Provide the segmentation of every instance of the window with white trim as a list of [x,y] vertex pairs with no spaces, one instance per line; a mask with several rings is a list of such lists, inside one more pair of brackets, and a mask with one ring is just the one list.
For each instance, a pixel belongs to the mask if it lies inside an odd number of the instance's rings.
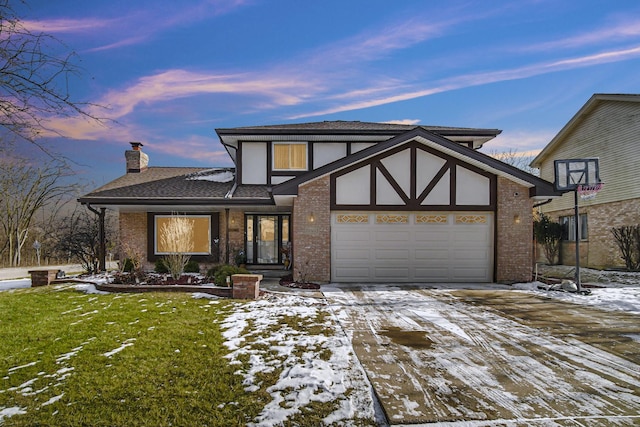
[[277,142],[273,144],[273,170],[307,170],[307,143],[281,143]]
[[[572,241],[576,241],[575,230],[575,215],[568,216],[561,216],[559,219],[560,224],[562,224],[564,229],[563,234],[563,240]],[[588,222],[586,212],[579,215],[580,240],[588,240]]]

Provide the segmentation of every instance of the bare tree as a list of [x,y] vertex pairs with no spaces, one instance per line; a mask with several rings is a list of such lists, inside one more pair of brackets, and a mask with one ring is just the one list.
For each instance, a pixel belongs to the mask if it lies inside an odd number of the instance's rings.
[[72,62],[75,56],[65,45],[53,36],[30,30],[16,13],[9,0],[0,0],[0,126],[22,139],[38,144],[36,140],[43,131],[52,131],[47,126],[47,121],[53,117],[68,116],[83,116],[90,120],[99,120],[83,109],[90,105],[76,102],[70,96],[68,83],[71,76],[79,74],[79,69]]
[[529,173],[536,176],[539,176],[539,170],[530,166],[531,161],[533,160],[534,156],[523,154],[513,149],[509,149],[508,151],[500,152],[493,150],[489,152],[489,156]]
[[[58,225],[55,237],[56,242],[55,249],[60,252],[67,254],[75,261],[79,261],[87,272],[92,273],[96,273],[100,271],[100,222],[100,218],[87,210],[87,209],[76,204],[76,209],[68,215],[58,220]],[[112,242],[115,238],[114,228],[107,226],[105,230],[105,239]]]
[[27,240],[34,216],[38,210],[48,208],[55,211],[56,205],[65,201],[64,196],[70,194],[77,185],[64,182],[64,178],[71,175],[70,169],[63,163],[55,160],[34,164],[30,161],[23,159],[5,158],[0,160],[0,192],[3,196],[0,202],[0,225],[4,241],[0,243],[0,253],[7,252],[10,266],[20,266],[22,249]]
[[172,215],[159,231],[160,246],[168,253],[162,258],[171,275],[175,279],[179,279],[184,271],[184,269],[190,258],[189,252],[193,251],[193,232],[194,226],[193,221],[185,217],[176,215]]

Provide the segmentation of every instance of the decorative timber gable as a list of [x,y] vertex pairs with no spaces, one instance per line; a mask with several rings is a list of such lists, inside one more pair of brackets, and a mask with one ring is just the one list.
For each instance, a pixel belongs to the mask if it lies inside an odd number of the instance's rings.
[[343,169],[331,175],[331,210],[402,210],[415,211],[420,210],[439,211],[494,211],[496,204],[496,176],[416,141],[412,140],[390,150]]

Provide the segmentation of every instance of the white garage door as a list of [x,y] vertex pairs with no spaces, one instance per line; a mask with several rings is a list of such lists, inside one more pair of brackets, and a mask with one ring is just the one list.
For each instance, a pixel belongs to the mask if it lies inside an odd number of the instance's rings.
[[339,282],[491,282],[493,277],[493,214],[488,212],[452,212],[446,213],[432,212],[395,213],[375,212],[371,213],[333,213],[331,235],[332,257],[331,261],[332,281]]

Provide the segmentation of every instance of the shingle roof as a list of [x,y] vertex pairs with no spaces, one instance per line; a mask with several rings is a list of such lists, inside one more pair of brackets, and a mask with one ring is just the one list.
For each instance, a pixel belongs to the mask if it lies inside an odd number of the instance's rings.
[[417,127],[437,133],[481,134],[480,135],[490,134],[494,136],[502,132],[497,129],[485,129],[439,126],[432,126],[409,124],[383,123],[354,121],[323,121],[318,122],[283,124],[229,128],[216,130],[219,134],[224,133],[261,132],[265,131],[272,132],[310,131],[335,132],[388,132],[395,133],[408,131]]
[[[229,168],[208,169],[204,168],[185,168],[151,167],[140,173],[129,173],[78,199],[81,203],[104,204],[149,204],[158,203],[219,204],[246,203],[248,198],[256,202],[270,203],[271,200],[267,186],[239,186],[231,200],[225,197],[233,188],[233,169]],[[252,187],[247,189],[241,187]]]

